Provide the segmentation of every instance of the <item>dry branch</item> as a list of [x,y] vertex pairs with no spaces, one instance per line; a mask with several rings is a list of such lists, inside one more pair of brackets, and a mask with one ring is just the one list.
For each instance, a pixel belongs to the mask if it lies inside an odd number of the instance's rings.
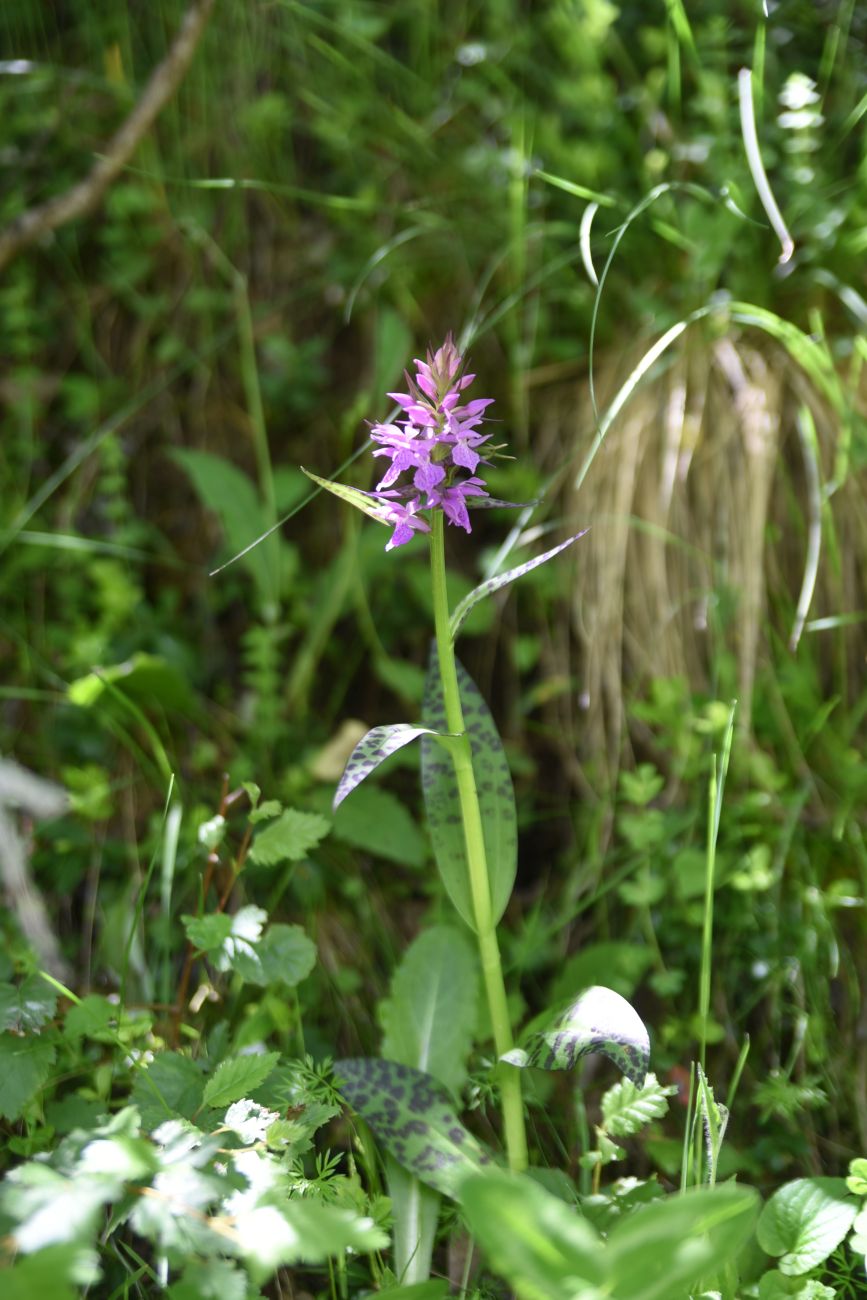
[[178,88],[194,56],[215,0],[197,0],[187,11],[175,38],[165,57],[153,72],[139,100],[123,124],[110,141],[103,156],[97,160],[87,177],[65,192],[21,214],[0,236],[0,271],[22,251],[57,228],[90,212],[100,203],[106,191],[129,161],[144,136],[162,109]]

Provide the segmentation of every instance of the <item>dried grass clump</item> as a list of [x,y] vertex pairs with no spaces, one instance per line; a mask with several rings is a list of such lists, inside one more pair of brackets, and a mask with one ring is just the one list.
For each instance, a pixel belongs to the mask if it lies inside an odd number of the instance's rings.
[[[606,435],[578,491],[574,471],[561,479],[562,505],[570,532],[591,523],[591,532],[574,552],[571,595],[573,633],[572,660],[559,671],[578,675],[580,709],[554,701],[559,717],[549,719],[582,757],[613,779],[630,743],[626,714],[629,699],[645,695],[651,679],[681,677],[695,690],[737,692],[740,729],[749,735],[754,690],[759,664],[798,639],[803,620],[795,617],[801,593],[808,636],[834,689],[853,696],[863,684],[865,624],[812,632],[810,621],[866,609],[867,514],[864,471],[845,463],[846,405],[853,406],[841,380],[840,388],[813,383],[784,347],[754,330],[715,336],[694,331],[634,393]],[[576,449],[574,465],[589,445],[595,425],[586,384],[577,391],[539,392],[543,444]],[[641,357],[638,352],[602,363],[600,411]],[[814,583],[808,567],[822,532]],[[735,667],[720,678],[723,661]]]

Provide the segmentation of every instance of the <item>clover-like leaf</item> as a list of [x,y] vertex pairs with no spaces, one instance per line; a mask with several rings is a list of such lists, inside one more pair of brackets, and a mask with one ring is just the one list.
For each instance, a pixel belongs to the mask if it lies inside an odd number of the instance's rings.
[[484,598],[555,557],[585,535],[588,529],[584,529],[557,546],[538,556],[501,574],[492,577],[475,588],[457,605],[452,613],[450,623],[450,634],[454,641],[464,621],[474,606]]
[[352,1058],[335,1061],[334,1070],[340,1082],[340,1091],[350,1105],[366,1120],[377,1137],[398,1162],[423,1182],[446,1195],[456,1199],[461,1178],[491,1163],[491,1157],[457,1118],[452,1099],[444,1087],[428,1074],[397,1062],[370,1058]]
[[375,727],[367,732],[351,753],[337,787],[332,806],[335,810],[347,795],[357,786],[388,757],[421,735],[434,734],[428,727],[401,723]]
[[583,991],[570,1006],[553,1020],[549,1027],[531,1036],[526,1049],[517,1048],[504,1055],[501,1059],[520,1068],[531,1066],[547,1070],[571,1069],[582,1056],[597,1051],[609,1057],[625,1076],[639,1087],[643,1085],[649,1064],[650,1047],[648,1033],[643,1023],[629,1003],[612,990],[599,985]]
[[[510,772],[499,734],[481,693],[460,662],[456,662],[458,682],[465,725],[470,740],[473,766],[482,820],[491,895],[492,920],[495,924],[501,917],[511,895],[517,867],[517,820]],[[439,872],[453,904],[466,923],[475,930],[475,914],[471,893],[457,782],[451,755],[429,735],[422,738],[422,785],[432,843]],[[425,688],[423,719],[438,734],[448,734],[437,654],[433,646]]]

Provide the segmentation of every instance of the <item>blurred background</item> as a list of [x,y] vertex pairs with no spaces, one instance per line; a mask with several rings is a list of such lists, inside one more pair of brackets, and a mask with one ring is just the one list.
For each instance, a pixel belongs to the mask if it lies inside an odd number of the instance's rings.
[[[71,812],[35,829],[29,866],[64,973],[77,989],[114,987],[130,912],[161,839],[169,774],[177,813],[176,911],[194,908],[202,862],[196,829],[218,809],[224,771],[302,809],[326,813],[343,758],[364,727],[418,717],[431,620],[424,539],[386,555],[386,532],[311,486],[299,466],[369,489],[375,479],[364,421],[384,418],[405,366],[452,329],[465,345],[509,454],[489,475],[495,495],[535,509],[477,514],[471,538],[449,529],[452,595],[590,525],[581,543],[473,612],[460,652],[498,718],[513,770],[521,825],[519,882],[503,935],[510,981],[530,1011],[599,978],[632,998],[653,1030],[657,1073],[675,1081],[694,1049],[710,764],[736,702],[735,735],[721,819],[714,897],[713,1076],[727,1078],[749,1034],[739,1137],[726,1158],[753,1174],[830,1169],[867,1145],[865,846],[867,323],[867,11],[853,0],[736,4],[715,0],[434,3],[430,0],[219,0],[213,4],[6,0],[0,12],[0,551],[0,752],[69,791]],[[250,897],[314,933],[322,964],[303,990],[308,1048],[332,1052],[350,1022],[355,1047],[377,1040],[369,1009],[422,915],[444,910],[417,797],[417,757],[405,750],[342,807],[327,838],[281,877],[251,875]],[[168,994],[178,942],[170,914],[145,906],[131,956],[139,998]],[[751,176],[738,97],[739,69],[752,68],[752,108],[762,161],[795,249],[785,262]],[[55,205],[118,153],[118,131],[155,87],[165,100],[93,202],[70,214]],[[2,924],[8,972],[25,948],[21,898],[7,878]],[[660,1137],[654,1149],[661,1170],[679,1168],[680,1142]],[[264,542],[214,573],[282,519]]]

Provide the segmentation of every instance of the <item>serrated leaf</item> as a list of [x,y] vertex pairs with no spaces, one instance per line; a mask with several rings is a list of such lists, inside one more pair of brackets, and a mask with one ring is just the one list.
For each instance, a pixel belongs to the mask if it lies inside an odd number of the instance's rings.
[[602,986],[596,986],[583,992],[547,1029],[532,1035],[526,1049],[514,1049],[500,1059],[521,1068],[531,1066],[548,1070],[572,1068],[578,1059],[589,1053],[600,1052],[609,1057],[625,1076],[639,1087],[643,1084],[649,1063],[650,1048],[647,1030],[631,1005],[617,993]]
[[249,1095],[267,1079],[279,1060],[278,1052],[229,1057],[221,1063],[205,1087],[203,1105],[220,1108]]
[[423,1182],[446,1195],[456,1198],[462,1178],[490,1163],[491,1158],[458,1119],[448,1092],[428,1074],[396,1062],[369,1058],[336,1060],[334,1071],[340,1082],[340,1091],[352,1107],[367,1121],[377,1137],[398,1162]]
[[272,866],[285,861],[299,861],[327,835],[331,827],[329,821],[319,814],[305,812],[294,809],[286,809],[277,819],[272,821],[256,836],[249,853],[250,861],[262,866]]
[[764,1207],[757,1226],[757,1238],[760,1246],[767,1254],[779,1258],[778,1268],[783,1274],[794,1276],[806,1273],[824,1261],[842,1241],[852,1225],[858,1209],[857,1203],[848,1195],[845,1181],[840,1178],[815,1177],[795,1180],[778,1189]]
[[342,804],[335,814],[333,828],[335,836],[348,845],[402,865],[417,868],[423,866],[429,854],[424,838],[405,806],[395,795],[373,784],[358,789],[352,799]]
[[25,1030],[39,1029],[45,1022],[53,1017],[56,1007],[57,993],[47,982],[37,975],[30,975],[18,985],[9,983],[0,985],[0,1029],[15,1028]]
[[463,934],[447,926],[435,926],[419,935],[406,951],[393,977],[391,991],[379,1010],[383,1030],[382,1057],[428,1072],[456,1095],[466,1079],[465,1061],[471,1047],[477,1011],[477,961],[474,948]]
[[452,613],[450,623],[451,639],[455,640],[463,623],[475,605],[486,597],[555,557],[585,535],[588,529],[584,529],[564,542],[537,557],[482,583],[461,600]]
[[668,1097],[677,1093],[677,1086],[661,1086],[653,1073],[647,1075],[642,1086],[638,1087],[631,1079],[625,1078],[607,1090],[602,1099],[602,1115],[606,1132],[617,1137],[632,1136],[655,1119],[663,1117],[668,1111]]
[[407,724],[390,724],[376,727],[368,731],[354,748],[347,762],[335,793],[332,806],[335,811],[343,799],[388,757],[421,735],[431,734],[429,728]]
[[32,1300],[36,1297],[51,1296],[51,1300],[76,1300],[82,1293],[81,1288],[92,1287],[100,1278],[97,1251],[74,1244],[47,1247],[32,1254],[17,1258],[11,1268],[5,1268],[3,1272],[3,1300]]
[[347,485],[324,479],[302,467],[302,472],[317,485],[350,504],[378,522],[385,523],[382,517],[381,508],[370,494]]
[[47,1080],[55,1057],[55,1046],[49,1038],[32,1035],[23,1037],[3,1032],[0,1036],[0,1116],[11,1120],[18,1118],[27,1104]]
[[[469,736],[483,828],[491,896],[492,920],[495,925],[501,918],[513,890],[517,864],[517,821],[511,777],[502,743],[487,705],[466,670],[457,662],[457,675],[465,725]],[[435,857],[444,886],[459,914],[473,930],[475,924],[457,782],[451,756],[431,737],[422,737],[422,788]],[[432,647],[424,697],[423,720],[434,732],[448,733],[436,649]]]

